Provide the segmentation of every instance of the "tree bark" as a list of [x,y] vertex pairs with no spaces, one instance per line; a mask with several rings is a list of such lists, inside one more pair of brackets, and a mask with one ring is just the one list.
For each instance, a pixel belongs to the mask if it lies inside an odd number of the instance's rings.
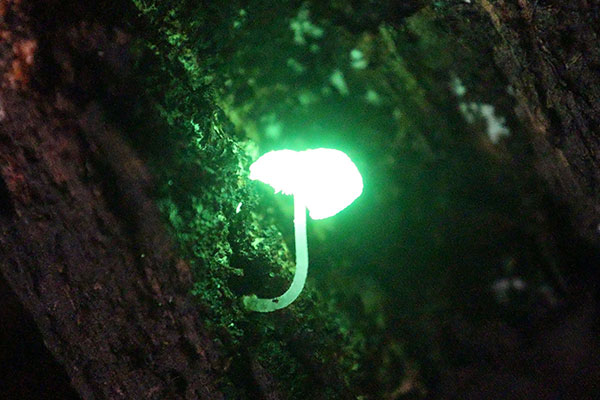
[[557,197],[569,206],[571,216],[570,220],[576,232],[598,248],[600,244],[600,50],[599,42],[600,28],[600,3],[596,0],[586,0],[567,2],[554,1],[546,2],[524,0],[514,1],[501,1],[479,0],[478,4],[491,21],[500,38],[494,50],[496,64],[500,67],[515,91],[522,120],[531,128],[531,139],[537,158],[538,169]]
[[[84,110],[62,94],[63,87],[40,88],[38,80],[49,73],[51,57],[43,52],[68,47],[71,34],[79,40],[100,40],[107,51],[123,49],[119,35],[82,21],[70,25],[80,28],[53,32],[56,43],[47,43],[48,37],[36,30],[32,9],[47,5],[24,1],[1,1],[2,33],[0,108],[0,230],[0,271],[38,326],[47,347],[64,367],[74,387],[83,398],[140,399],[191,398],[222,399],[214,385],[223,368],[219,351],[208,336],[190,300],[191,275],[188,264],[177,257],[152,196],[152,179],[144,164],[116,130],[104,123],[103,110],[92,101]],[[71,53],[60,54],[63,64],[81,55],[70,47]],[[74,77],[72,85],[85,91],[81,76]]]

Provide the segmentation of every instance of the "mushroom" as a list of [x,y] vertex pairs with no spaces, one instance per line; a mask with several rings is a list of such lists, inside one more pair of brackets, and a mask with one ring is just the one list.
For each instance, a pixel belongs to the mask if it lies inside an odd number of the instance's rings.
[[323,148],[301,151],[279,150],[266,153],[250,166],[250,179],[261,181],[273,187],[275,191],[294,196],[294,214],[296,269],[292,283],[286,292],[277,297],[268,299],[259,298],[255,295],[243,296],[243,303],[246,309],[261,312],[270,312],[286,307],[298,297],[304,287],[308,268],[308,255],[306,231],[306,208],[313,219],[323,219],[334,215],[348,206],[362,193],[363,187],[362,178],[356,166],[346,154],[339,150]]

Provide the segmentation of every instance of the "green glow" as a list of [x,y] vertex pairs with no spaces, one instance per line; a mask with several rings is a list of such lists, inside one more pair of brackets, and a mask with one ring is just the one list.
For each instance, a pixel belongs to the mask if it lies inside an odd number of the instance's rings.
[[298,297],[304,286],[308,269],[308,254],[306,232],[306,207],[313,219],[321,219],[334,215],[349,205],[362,193],[363,187],[362,177],[354,164],[345,153],[332,149],[319,148],[304,151],[280,150],[267,153],[250,166],[250,178],[262,181],[272,186],[278,192],[294,195],[294,217],[296,261],[296,270],[292,284],[283,295],[270,299],[263,299],[253,295],[243,297],[243,303],[247,310],[262,312],[269,312],[286,307]]
[[253,311],[264,312],[271,312],[285,307],[290,304],[298,297],[302,290],[306,280],[308,269],[308,254],[306,230],[306,209],[299,196],[294,196],[294,218],[295,238],[296,260],[296,269],[292,283],[286,292],[280,296],[269,299],[265,299],[259,298],[255,295],[249,296],[244,296],[243,303],[246,308]]
[[266,153],[250,166],[250,179],[259,180],[272,186],[276,193],[280,191],[285,194],[301,195],[312,219],[323,219],[334,215],[348,206],[362,193],[363,187],[362,178],[356,166],[346,154],[338,150],[321,148],[302,151],[279,150]]

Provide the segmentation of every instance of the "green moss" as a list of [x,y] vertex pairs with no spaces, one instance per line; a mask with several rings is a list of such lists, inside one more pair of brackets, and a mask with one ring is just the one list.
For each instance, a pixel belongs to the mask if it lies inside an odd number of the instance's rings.
[[[241,308],[240,297],[255,291],[263,295],[278,293],[290,283],[293,258],[271,216],[265,215],[258,205],[260,187],[246,179],[250,158],[246,151],[253,146],[246,145],[217,105],[213,81],[217,66],[224,66],[221,49],[231,43],[235,29],[233,22],[240,19],[240,13],[233,3],[223,8],[192,2],[146,2],[133,0],[140,14],[137,23],[145,36],[136,44],[139,54],[135,84],[143,91],[144,113],[131,117],[132,139],[149,161],[158,182],[157,200],[183,257],[191,266],[195,283],[189,290],[198,303],[198,316],[211,330],[215,339],[232,359],[232,365],[242,366],[257,362],[285,386],[280,389],[288,398],[315,397],[315,393],[328,390],[333,399],[350,385],[351,366],[358,358],[349,329],[342,332],[334,314],[318,303],[309,289],[295,305],[284,313],[268,316],[245,313]],[[251,398],[245,388],[252,372],[234,366],[222,382],[223,389],[236,398]],[[326,371],[331,381],[337,383],[331,388],[315,387],[314,382],[321,370]]]
[[[480,126],[467,124],[459,111],[459,100],[449,87],[454,77],[462,80],[467,88],[463,98],[491,103],[505,113],[514,107],[485,50],[494,39],[494,29],[472,28],[472,23],[484,24],[476,15],[460,16],[463,1],[440,1],[403,22],[388,17],[386,2],[351,4],[346,1],[252,1],[214,2],[133,0],[139,14],[135,24],[142,37],[135,45],[138,63],[134,83],[140,87],[143,111],[132,117],[132,140],[146,156],[158,181],[157,200],[182,254],[192,267],[195,282],[190,291],[198,302],[198,318],[207,324],[233,365],[222,383],[230,398],[251,398],[255,394],[246,389],[254,362],[273,375],[284,398],[339,398],[346,392],[378,398],[390,397],[410,369],[416,371],[418,384],[436,385],[437,374],[447,360],[436,339],[448,318],[478,303],[477,313],[490,312],[484,297],[506,255],[537,260],[527,240],[532,224],[521,231],[523,209],[518,192],[535,186],[507,168],[507,151],[505,144],[492,148],[483,141]],[[294,259],[285,242],[292,243],[289,202],[247,179],[247,169],[259,146],[262,152],[276,148],[337,147],[347,152],[365,173],[365,193],[355,204],[331,221],[309,223],[312,264],[307,288],[290,308],[268,315],[242,312],[238,299],[252,292],[264,298],[280,294],[290,285]],[[466,43],[454,39],[451,30],[471,30]]]

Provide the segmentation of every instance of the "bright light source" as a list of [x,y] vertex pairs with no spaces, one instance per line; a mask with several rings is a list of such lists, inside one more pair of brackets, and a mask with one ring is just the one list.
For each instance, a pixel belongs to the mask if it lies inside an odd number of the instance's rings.
[[281,150],[268,152],[250,166],[250,179],[259,180],[272,186],[276,191],[294,195],[294,217],[296,257],[296,271],[291,285],[285,293],[280,296],[268,299],[259,298],[255,295],[244,296],[242,301],[247,310],[262,312],[271,312],[288,306],[299,296],[305,283],[308,269],[308,251],[306,233],[306,209],[308,209],[311,217],[315,219],[327,218],[334,215],[349,205],[362,193],[363,187],[362,177],[354,164],[345,153],[332,149],[319,148],[303,151]]
[[250,179],[259,180],[272,186],[276,192],[298,196],[302,199],[312,219],[323,219],[334,215],[349,205],[362,193],[363,187],[362,178],[356,166],[346,154],[338,150],[321,148],[302,151],[282,150],[268,152],[250,166]]

